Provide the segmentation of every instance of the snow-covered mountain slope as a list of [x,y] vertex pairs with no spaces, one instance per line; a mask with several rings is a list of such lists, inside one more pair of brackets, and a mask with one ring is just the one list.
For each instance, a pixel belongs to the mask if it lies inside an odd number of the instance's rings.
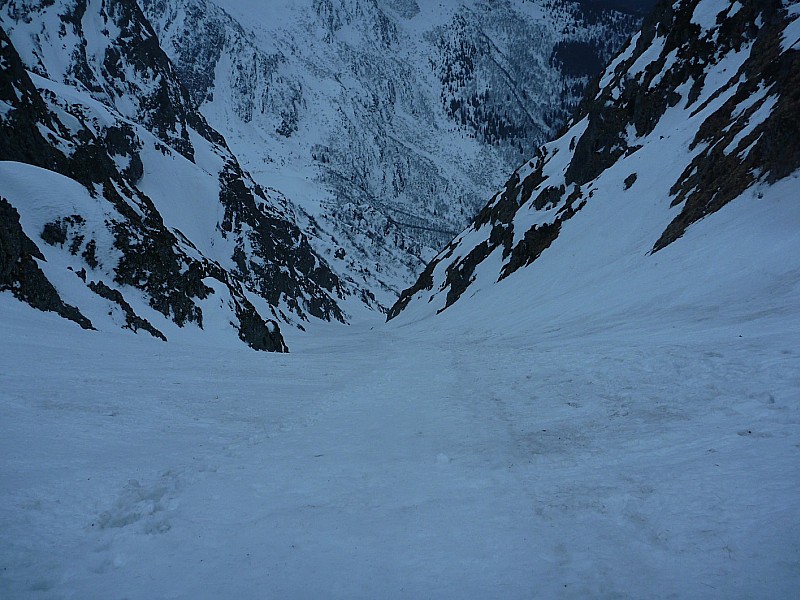
[[221,135],[199,113],[137,4],[131,0],[65,0],[57,2],[1,2],[2,64],[0,127],[0,192],[4,217],[3,272],[2,287],[35,306],[54,310],[86,327],[145,329],[161,338],[187,328],[220,326],[258,349],[285,349],[277,322],[299,325],[311,318],[345,321],[347,300],[359,291],[338,279],[295,223],[294,212],[280,195],[263,190],[240,166]]
[[[477,316],[452,319],[466,302],[460,301],[439,317],[401,327],[328,326],[327,335],[286,334],[291,354],[267,354],[203,343],[169,343],[115,332],[93,337],[53,315],[42,315],[0,293],[0,597],[18,600],[49,598],[108,598],[197,600],[287,598],[476,599],[539,600],[719,598],[793,598],[800,587],[800,381],[800,301],[784,305],[782,311],[763,311],[764,304],[787,299],[779,288],[741,286],[722,290],[710,304],[686,303],[681,314],[668,319],[650,304],[616,319],[575,319],[577,303],[554,306],[545,320],[529,304],[510,327],[504,313],[510,302],[530,303],[523,294]],[[760,227],[781,225],[778,214],[754,210]],[[746,319],[736,318],[742,293],[756,307]],[[747,255],[737,257],[746,271]]]
[[311,241],[342,279],[353,281],[388,307],[443,245],[467,224],[505,174],[562,126],[591,74],[599,71],[637,25],[637,17],[560,0],[526,2],[454,0],[439,2],[352,0],[251,1],[247,0],[142,0],[142,5],[195,102],[212,125],[223,133],[242,163],[260,184],[280,190],[299,209],[297,218],[311,234]]
[[[519,168],[474,221],[431,262],[414,286],[405,291],[388,317],[420,318],[466,302],[476,314],[488,310],[517,315],[523,310],[544,319],[563,319],[565,314],[587,322],[623,315],[636,307],[650,306],[654,316],[693,303],[715,310],[726,287],[740,290],[740,318],[766,310],[784,310],[797,300],[798,272],[797,199],[800,194],[800,99],[800,35],[798,3],[774,1],[685,0],[662,3],[591,88],[565,134],[540,149],[533,160]],[[773,290],[773,295],[751,303],[752,289],[762,287]]]

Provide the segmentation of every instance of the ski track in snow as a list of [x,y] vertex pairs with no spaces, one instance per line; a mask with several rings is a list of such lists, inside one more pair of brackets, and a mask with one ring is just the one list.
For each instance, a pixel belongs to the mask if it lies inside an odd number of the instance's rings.
[[764,317],[762,327],[743,329],[713,321],[680,328],[555,327],[498,336],[467,327],[457,340],[450,331],[415,327],[329,328],[292,344],[294,354],[280,355],[158,342],[122,333],[86,333],[53,315],[42,316],[2,294],[0,397],[0,598],[672,598],[791,597],[800,585],[800,412],[800,347],[795,327],[782,327],[780,317]]

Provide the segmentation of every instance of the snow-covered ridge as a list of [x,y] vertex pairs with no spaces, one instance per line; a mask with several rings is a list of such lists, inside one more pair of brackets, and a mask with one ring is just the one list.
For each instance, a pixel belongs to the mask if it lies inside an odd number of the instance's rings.
[[[63,2],[50,3],[18,2],[1,6],[3,69],[0,158],[3,162],[0,194],[10,206],[8,235],[15,250],[2,257],[8,266],[0,285],[35,305],[58,307],[62,301],[83,315],[79,322],[101,329],[120,326],[136,330],[143,321],[161,336],[183,335],[190,328],[225,330],[258,349],[285,350],[278,322],[300,326],[309,319],[346,320],[345,300],[355,292],[337,278],[297,226],[293,211],[280,194],[267,192],[244,171],[222,137],[197,110],[137,4],[131,0]],[[37,271],[32,251],[55,290],[47,289],[48,302],[34,300],[45,288],[26,289],[22,268]]]
[[405,291],[388,316],[395,317],[409,305],[419,315],[449,307],[470,290],[469,296],[507,278],[520,277],[530,286],[559,287],[548,280],[550,263],[569,263],[575,285],[614,264],[618,268],[600,287],[625,277],[634,264],[643,271],[657,264],[663,250],[681,238],[699,220],[709,217],[704,231],[713,231],[717,212],[735,200],[738,204],[764,200],[765,210],[787,210],[773,201],[783,196],[772,189],[781,179],[794,181],[800,164],[800,133],[796,116],[800,110],[795,91],[800,80],[800,56],[784,42],[798,15],[780,2],[683,1],[661,3],[651,17],[590,88],[568,130],[556,140],[543,146],[532,160],[519,168],[465,231],[454,239],[428,266],[415,285]]

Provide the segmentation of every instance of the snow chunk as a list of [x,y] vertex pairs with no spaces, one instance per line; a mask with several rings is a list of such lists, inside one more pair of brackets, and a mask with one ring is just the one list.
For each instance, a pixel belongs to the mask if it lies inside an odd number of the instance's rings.
[[605,69],[599,85],[600,89],[602,89],[609,85],[615,73],[616,67],[631,57],[636,47],[636,45],[641,35],[641,32],[637,32],[630,40],[624,49],[610,65]]
[[693,14],[691,22],[701,26],[700,27],[705,30],[710,30],[716,26],[717,16],[726,9],[727,2],[723,0],[702,0],[696,7]]
[[790,3],[791,5],[787,7],[787,12],[792,20],[786,27],[783,32],[781,40],[781,47],[784,52],[793,48],[797,51],[800,40],[800,12],[800,3]]
[[734,138],[724,150],[724,154],[729,154],[737,148],[741,141],[751,133],[762,123],[769,117],[778,99],[778,96],[770,96],[750,115],[747,124]]
[[14,107],[10,104],[4,101],[0,101],[0,117],[6,118],[9,113],[14,110]]
[[628,71],[629,75],[633,77],[644,71],[646,67],[658,58],[661,54],[664,48],[666,38],[662,37],[656,37],[649,47],[640,55]]
[[661,70],[651,81],[648,89],[651,89],[655,87],[660,83],[663,78],[669,71],[676,62],[678,49],[676,47],[668,54],[665,60],[665,63]]

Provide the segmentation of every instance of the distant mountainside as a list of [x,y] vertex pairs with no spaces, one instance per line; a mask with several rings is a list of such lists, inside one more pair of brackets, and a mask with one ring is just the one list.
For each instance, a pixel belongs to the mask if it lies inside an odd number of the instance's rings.
[[52,310],[86,327],[142,329],[162,339],[184,328],[202,328],[212,321],[258,350],[286,350],[278,322],[298,324],[311,318],[345,321],[346,316],[340,302],[357,292],[347,287],[311,247],[282,196],[264,191],[240,166],[221,135],[199,113],[139,7],[133,0],[116,0],[100,4],[86,0],[41,2],[0,2],[2,81],[0,88],[0,208],[3,213],[0,286],[39,309]]
[[561,0],[518,3],[456,0],[435,5],[369,0],[314,0],[285,4],[187,0],[0,0],[3,80],[0,89],[0,208],[4,217],[0,231],[0,287],[36,308],[52,311],[87,328],[144,331],[163,340],[211,330],[232,335],[259,350],[286,350],[280,326],[302,327],[311,319],[345,321],[361,310],[384,310],[425,262],[467,222],[499,173],[558,128],[591,74],[616,50],[638,21],[628,14]]
[[645,16],[649,14],[659,0],[578,0],[584,7],[590,10],[607,10],[609,9],[634,15]]
[[[720,272],[709,275],[712,256],[729,255],[729,262],[718,265],[729,278],[742,277],[740,260],[768,273],[791,257],[776,258],[777,249],[791,248],[796,236],[795,206],[800,190],[797,173],[800,166],[800,4],[777,0],[681,0],[661,2],[642,28],[587,91],[579,109],[560,138],[539,148],[533,159],[518,169],[466,230],[457,236],[429,265],[389,312],[390,320],[404,312],[420,316],[440,312],[494,287],[507,291],[491,294],[517,306],[527,300],[534,315],[543,296],[572,307],[569,297],[591,293],[589,302],[627,302],[619,292],[634,287],[630,282],[640,276],[650,287],[635,287],[640,298],[679,296],[689,281],[698,289],[726,280]],[[790,229],[760,230],[760,212],[786,223]],[[696,265],[681,272],[679,259]],[[743,260],[743,248],[753,249]]]
[[279,190],[297,207],[297,218],[312,243],[341,279],[350,280],[388,308],[434,254],[471,220],[492,190],[503,181],[498,174],[510,171],[562,126],[582,95],[584,87],[638,27],[638,17],[587,4],[562,0],[509,1],[453,0],[435,2],[364,0],[300,0],[296,2],[233,0],[142,0],[142,5],[195,104],[212,125],[225,136],[238,158],[259,184]]

